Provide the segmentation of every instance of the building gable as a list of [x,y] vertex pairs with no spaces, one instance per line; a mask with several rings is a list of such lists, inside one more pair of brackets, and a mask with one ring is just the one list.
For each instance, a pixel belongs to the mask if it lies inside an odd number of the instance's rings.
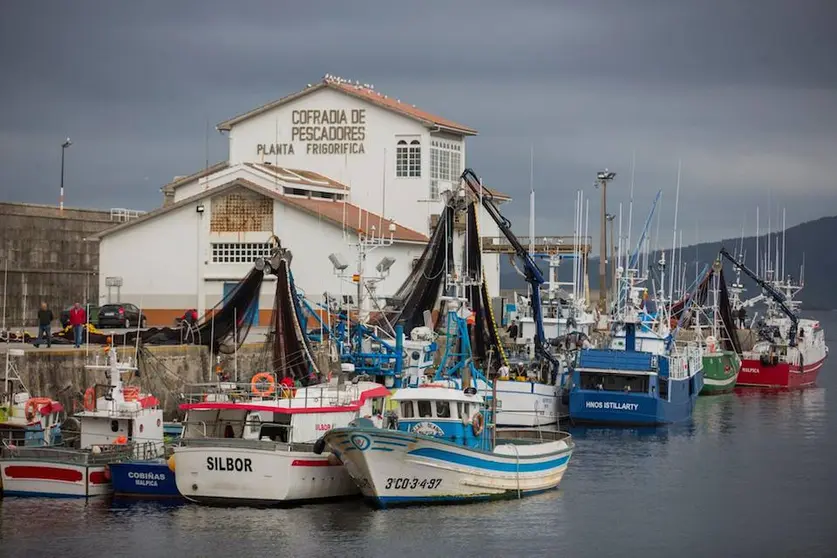
[[453,121],[430,113],[398,99],[394,99],[376,90],[370,84],[351,83],[351,81],[327,74],[323,80],[300,91],[271,102],[220,123],[215,128],[220,131],[229,131],[237,124],[318,91],[325,89],[330,89],[346,95],[361,99],[371,104],[419,122],[427,127],[441,129],[457,135],[477,135],[476,130]]

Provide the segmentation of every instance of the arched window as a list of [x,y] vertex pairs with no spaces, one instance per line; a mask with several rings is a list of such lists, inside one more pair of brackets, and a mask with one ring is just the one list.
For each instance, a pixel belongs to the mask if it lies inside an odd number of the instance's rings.
[[396,177],[421,177],[421,143],[419,139],[408,140],[402,139],[397,142],[396,153]]

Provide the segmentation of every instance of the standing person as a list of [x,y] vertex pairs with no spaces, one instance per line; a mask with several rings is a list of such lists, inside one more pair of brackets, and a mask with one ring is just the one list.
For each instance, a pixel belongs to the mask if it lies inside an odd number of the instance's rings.
[[48,347],[51,347],[51,323],[54,318],[52,311],[48,307],[47,302],[41,302],[40,309],[38,312],[38,327],[39,325],[38,339],[39,345],[44,338]]
[[83,328],[87,320],[86,312],[81,306],[79,302],[76,302],[69,313],[69,320],[74,332],[74,346],[78,349],[81,345]]

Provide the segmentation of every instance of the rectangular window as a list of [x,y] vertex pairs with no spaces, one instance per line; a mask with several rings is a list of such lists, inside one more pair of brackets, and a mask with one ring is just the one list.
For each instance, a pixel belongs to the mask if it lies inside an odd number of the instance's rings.
[[430,184],[430,196],[429,196],[431,200],[436,200],[440,199],[439,181],[435,179],[431,179]]
[[421,143],[419,139],[414,139],[410,140],[402,139],[397,142],[396,151],[396,177],[407,178],[416,178],[421,177]]
[[413,401],[405,401],[407,402],[402,402],[401,407],[401,414],[402,418],[411,418],[414,416],[413,407]]
[[428,418],[433,416],[432,410],[432,406],[431,401],[418,401],[418,416],[421,418]]
[[462,170],[462,144],[455,142],[435,139],[431,141],[430,150],[430,165],[431,179],[443,180],[453,182],[458,181]]
[[448,401],[436,401],[436,418],[450,418],[450,405]]
[[242,263],[251,264],[260,258],[270,258],[271,250],[269,243],[211,243],[212,263]]

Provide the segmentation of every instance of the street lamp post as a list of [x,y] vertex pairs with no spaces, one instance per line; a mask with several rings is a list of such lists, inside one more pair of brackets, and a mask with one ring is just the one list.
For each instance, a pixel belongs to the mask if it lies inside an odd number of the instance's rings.
[[606,219],[610,224],[610,252],[609,263],[611,267],[611,271],[610,275],[611,281],[611,289],[615,292],[615,285],[616,283],[615,278],[617,262],[616,253],[616,245],[614,239],[614,227],[616,215],[607,212]]
[[600,288],[599,304],[602,311],[606,311],[607,307],[607,275],[606,271],[607,249],[607,238],[606,223],[607,219],[606,200],[607,185],[617,174],[606,169],[597,173],[597,180],[596,187],[600,185],[602,190],[601,213],[600,248],[599,274]]
[[64,201],[64,184],[65,152],[66,150],[72,143],[69,136],[62,145],[61,160],[61,171],[60,194],[59,209],[61,213],[63,213]]

